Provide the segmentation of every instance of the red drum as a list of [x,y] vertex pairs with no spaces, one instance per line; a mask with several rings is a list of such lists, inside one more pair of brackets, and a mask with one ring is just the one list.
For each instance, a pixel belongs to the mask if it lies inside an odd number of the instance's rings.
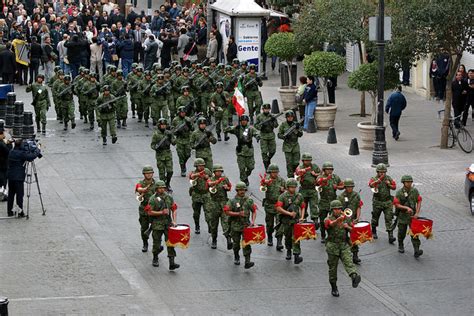
[[263,225],[257,225],[250,227],[245,227],[243,231],[243,239],[240,246],[244,247],[248,245],[255,244],[263,244],[265,241],[266,235],[265,230],[265,226]]
[[353,245],[359,245],[368,241],[373,241],[371,226],[369,222],[365,221],[361,221],[353,225],[350,235],[350,238]]
[[423,217],[420,217],[416,218],[412,218],[410,226],[409,234],[414,237],[418,237],[421,235],[425,237],[427,239],[431,239],[433,236],[432,229],[433,225],[433,221],[429,219]]
[[315,239],[316,239],[317,235],[316,237],[315,224],[313,223],[295,223],[294,226],[293,230],[294,230],[293,234],[293,238],[294,242],[298,242],[302,240]]
[[186,224],[176,224],[178,225],[174,227],[170,226],[168,230],[168,239],[166,243],[167,247],[178,247],[184,249],[188,248],[189,244],[190,236],[190,226]]

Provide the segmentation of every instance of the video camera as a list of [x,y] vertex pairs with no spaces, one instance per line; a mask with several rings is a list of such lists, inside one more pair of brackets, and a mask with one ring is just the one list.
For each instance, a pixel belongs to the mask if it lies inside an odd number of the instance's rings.
[[22,143],[22,150],[26,151],[35,155],[36,157],[41,159],[43,156],[41,152],[41,143],[36,139],[24,139]]

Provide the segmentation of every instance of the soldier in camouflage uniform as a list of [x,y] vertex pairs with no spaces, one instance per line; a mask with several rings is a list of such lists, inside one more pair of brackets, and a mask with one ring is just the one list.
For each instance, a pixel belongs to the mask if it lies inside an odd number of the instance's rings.
[[176,145],[176,139],[174,135],[167,129],[168,125],[168,121],[164,118],[160,118],[158,121],[158,128],[154,132],[152,138],[151,147],[156,153],[157,167],[159,171],[159,176],[161,180],[165,181],[166,185],[168,191],[172,191],[170,185],[173,173],[173,166],[172,153],[170,149],[171,145]]
[[167,109],[168,109],[168,96],[170,93],[170,83],[165,83],[164,79],[164,75],[160,74],[157,77],[156,83],[151,89],[151,94],[153,98],[152,106],[151,111],[151,116],[153,121],[153,125],[156,125],[158,119],[161,117],[168,119],[169,117]]
[[147,213],[145,212],[145,208],[148,204],[150,198],[156,190],[156,184],[154,178],[153,180],[154,171],[152,166],[147,165],[143,167],[142,171],[144,178],[137,183],[135,187],[135,193],[142,199],[139,205],[139,219],[141,236],[143,244],[142,252],[148,252],[148,241],[150,229],[151,220]]
[[215,117],[216,130],[217,136],[218,141],[221,141],[221,133],[222,129],[228,128],[228,107],[227,105],[230,100],[229,94],[223,90],[223,83],[219,81],[216,85],[216,91],[211,95],[210,102],[210,106],[209,110],[211,114]]
[[[227,240],[227,248],[232,250],[232,243],[229,232],[228,221],[227,215],[222,211],[228,199],[227,194],[231,189],[232,186],[230,180],[223,174],[224,170],[221,164],[214,164],[213,169],[213,176],[207,180],[207,185],[209,189],[211,197],[209,203],[211,234],[212,239],[211,248],[216,250],[217,246],[218,225],[220,220],[224,236]],[[211,188],[215,188],[215,192],[213,193]]]
[[80,67],[79,70],[79,75],[74,78],[73,80],[73,84],[74,88],[73,89],[74,95],[75,93],[78,98],[79,107],[80,119],[84,119],[84,123],[87,123],[86,107],[86,103],[83,86],[83,83],[87,81],[87,75],[90,73],[89,70],[84,67]]
[[337,284],[337,268],[339,260],[341,260],[346,271],[352,280],[352,285],[355,289],[359,285],[361,278],[357,271],[356,267],[352,261],[350,247],[350,239],[348,235],[352,228],[352,219],[345,217],[342,211],[342,203],[338,200],[330,201],[330,207],[332,211],[327,217],[324,222],[324,226],[328,232],[328,237],[326,245],[326,251],[328,255],[329,279],[331,287],[331,294],[337,298],[339,295]]
[[[221,82],[223,83],[224,87],[224,91],[225,91],[229,93],[229,97],[232,99],[237,81],[237,76],[234,76],[233,70],[231,65],[227,65],[226,67],[225,65],[225,75],[222,77]],[[233,125],[232,120],[235,113],[235,109],[231,101],[228,105],[228,114],[229,112],[228,121],[228,125]],[[224,140],[227,141],[229,137],[225,137]]]
[[178,116],[173,119],[172,126],[175,131],[174,133],[176,136],[176,149],[179,160],[180,167],[181,171],[181,176],[186,178],[186,164],[191,155],[191,146],[190,141],[191,137],[191,133],[194,129],[194,123],[192,119],[186,116],[186,109],[183,105],[178,108]]
[[61,97],[59,97],[59,95],[64,84],[64,72],[60,69],[57,74],[58,75],[58,79],[54,81],[54,82],[51,89],[55,106],[55,110],[57,114],[57,119],[61,125],[63,122],[63,113],[62,111],[63,107],[63,103]]
[[198,94],[197,94],[200,98],[199,107],[198,112],[202,112],[205,117],[210,121],[210,115],[209,111],[210,101],[211,96],[215,89],[214,81],[209,76],[209,66],[205,66],[203,69],[203,73],[200,77],[195,80],[195,84],[197,88]]
[[[184,67],[180,76],[177,76],[175,80],[174,81],[173,89],[175,94],[176,99],[175,101],[177,109],[181,105],[178,105],[178,99],[182,96],[183,92],[183,87],[187,87],[189,92],[191,92],[191,88],[192,82],[189,75],[189,69],[188,67]],[[178,69],[182,68],[179,65]],[[187,113],[190,114],[190,112]]]
[[239,72],[239,68],[240,62],[238,58],[234,58],[232,61],[232,65],[231,63],[232,68],[232,72],[235,74]]
[[244,76],[248,74],[248,68],[247,70],[248,64],[249,63],[245,60],[240,62],[240,68],[238,70],[239,76]]
[[184,86],[181,88],[182,94],[176,101],[176,105],[178,108],[183,107],[184,107],[187,115],[191,115],[194,111],[195,107],[195,100],[190,94],[190,89],[188,86]]
[[[322,168],[322,173],[317,177],[316,183],[320,188],[319,215],[320,223],[323,223],[324,220],[328,215],[330,211],[330,205],[331,201],[336,200],[337,196],[337,190],[341,190],[345,187],[339,176],[333,173],[334,169],[332,162],[324,162]],[[321,237],[321,243],[325,243],[326,239],[326,234],[325,225],[320,225]]]
[[286,181],[286,189],[288,190],[280,195],[275,206],[281,226],[277,229],[279,234],[285,237],[285,247],[287,250],[286,260],[291,260],[292,250],[294,255],[294,264],[298,264],[302,262],[300,243],[299,241],[295,241],[293,237],[294,224],[304,221],[305,215],[305,205],[303,196],[299,193],[295,192],[299,183],[293,178],[291,178]]
[[390,190],[396,190],[396,182],[386,174],[387,170],[386,164],[381,163],[376,166],[377,175],[369,180],[369,187],[375,189],[376,187],[378,192],[373,194],[372,205],[372,216],[371,223],[373,236],[374,240],[378,238],[377,233],[377,227],[381,213],[384,213],[386,232],[387,230],[389,243],[393,244],[396,239],[393,236],[393,229],[392,225],[393,221],[393,197],[390,192]]
[[[166,185],[162,180],[158,180],[156,184],[156,193],[150,197],[148,206],[145,208],[151,220],[153,243],[152,254],[153,252],[153,258],[152,265],[157,268],[159,265],[158,255],[164,249],[161,245],[163,235],[164,237],[164,242],[168,241],[168,230],[170,226],[176,226],[176,214],[177,206],[172,196],[166,192]],[[168,246],[167,249],[167,253],[169,260],[169,270],[179,269],[180,265],[175,263],[176,252],[174,247]]]
[[251,174],[255,166],[253,143],[252,138],[255,138],[258,142],[260,139],[259,133],[254,127],[249,125],[249,116],[244,114],[239,118],[240,124],[236,126],[226,128],[225,131],[236,136],[237,140],[236,155],[237,153],[237,163],[239,168],[240,180],[248,186],[249,182],[248,178]]
[[264,168],[267,169],[271,162],[272,157],[276,154],[276,145],[274,129],[278,127],[278,122],[276,118],[270,112],[270,104],[266,103],[262,105],[263,112],[257,115],[256,121],[255,128],[260,131],[260,135],[261,139],[260,144],[262,160],[264,165]]
[[164,77],[165,83],[168,87],[167,102],[167,106],[165,111],[167,112],[169,111],[170,120],[172,121],[176,115],[177,111],[177,108],[175,102],[175,95],[174,91],[175,81],[175,75],[171,76],[171,72],[167,67],[164,71]]
[[[275,206],[277,202],[279,197],[285,190],[285,180],[279,176],[279,169],[278,165],[274,164],[270,164],[267,170],[268,175],[261,177],[260,187],[265,193],[265,197],[262,203],[265,211],[265,217],[268,246],[273,246],[273,233],[275,229],[275,224],[277,221],[277,212]],[[277,232],[275,236],[277,239],[277,250],[280,251],[283,249],[282,242],[282,236]]]
[[114,81],[110,85],[111,90],[111,94],[112,94],[116,97],[123,97],[116,101],[116,114],[117,128],[122,128],[120,127],[126,128],[127,126],[126,122],[127,118],[128,111],[127,94],[127,84],[123,77],[123,73],[121,69],[116,72],[116,77]]
[[98,74],[90,74],[88,81],[84,82],[83,87],[87,113],[90,125],[90,130],[94,130],[95,110],[96,112],[95,104],[96,106],[96,101],[99,95],[99,85],[97,79]]
[[[238,182],[236,186],[236,196],[232,199],[228,201],[224,207],[224,211],[229,217],[229,228],[232,236],[234,256],[234,265],[240,265],[240,257],[239,253],[241,246],[240,244],[243,239],[243,231],[245,227],[254,225],[255,223],[257,206],[255,205],[253,200],[246,194],[247,186],[242,182]],[[248,269],[254,266],[254,262],[250,262],[250,258],[252,250],[250,245],[246,245],[243,249],[243,253],[245,260],[244,268]]]
[[[352,220],[354,224],[359,222],[360,218],[361,210],[363,203],[359,194],[353,190],[355,185],[353,180],[347,177],[344,181],[345,190],[338,196],[338,200],[342,203],[344,210],[349,208],[352,212]],[[353,257],[353,263],[360,264],[361,261],[358,256],[359,249],[359,245],[352,245],[351,250]]]
[[[397,210],[398,226],[398,242],[399,246],[398,250],[400,253],[404,253],[404,240],[407,233],[407,230],[411,223],[412,218],[418,218],[421,208],[422,198],[417,189],[413,187],[413,178],[409,175],[404,175],[401,180],[403,187],[397,191],[396,195],[393,202]],[[423,250],[420,249],[421,242],[418,236],[411,236],[411,241],[414,248],[414,257],[417,258],[423,254]]]
[[[35,117],[37,128],[37,133],[41,132],[44,136],[46,133],[46,114],[50,106],[49,92],[47,88],[43,83],[44,79],[44,75],[40,74],[36,78],[36,82],[31,85],[27,86],[26,92],[31,92],[33,101],[32,104],[34,108],[35,112]],[[41,123],[41,129],[40,126],[40,121]]]
[[[290,110],[285,113],[286,121],[281,124],[279,128],[278,137],[283,140],[283,151],[285,155],[287,170],[287,174],[288,178],[293,177],[294,172],[299,163],[300,157],[300,147],[298,142],[298,138],[303,136],[303,132],[301,128],[301,124],[294,121],[295,117],[295,113]],[[293,132],[288,132],[291,128]]]
[[102,78],[101,86],[109,85],[111,84],[113,80],[115,75],[114,75],[111,74],[113,73],[115,74],[116,68],[114,65],[108,65],[106,69],[106,73]]
[[[138,89],[140,96],[141,94],[142,102],[142,111],[145,124],[145,127],[149,127],[149,122],[148,122],[150,114],[150,109],[152,105],[154,100],[154,97],[151,93],[151,89],[154,84],[154,83],[151,78],[152,78],[150,71],[148,71],[148,70],[144,72],[144,80],[141,81]],[[138,111],[139,115],[140,117],[140,111],[139,113]]]
[[117,140],[115,120],[116,120],[115,116],[116,110],[115,102],[106,103],[116,97],[110,93],[110,88],[107,84],[101,88],[101,93],[97,100],[97,108],[99,113],[100,119],[101,134],[103,141],[103,145],[107,145],[107,125],[109,128],[110,134],[112,138],[112,143],[115,144]]
[[[137,93],[138,81],[139,81],[141,77],[141,73],[138,72],[137,67],[138,69],[138,64],[133,62],[131,66],[132,72],[128,74],[126,79],[128,90],[129,88],[130,94],[130,100],[131,104],[132,118],[133,118],[137,117],[135,115],[137,107],[137,97],[138,97]],[[133,86],[133,90],[132,92],[132,88]]]
[[320,167],[316,164],[312,163],[312,155],[309,153],[303,153],[302,158],[302,162],[296,169],[295,173],[295,177],[300,183],[300,188],[299,192],[304,198],[305,203],[306,207],[305,211],[306,217],[308,212],[308,207],[310,210],[310,215],[311,219],[315,224],[315,228],[318,229],[319,225],[318,217],[319,219],[318,200],[319,200],[318,193],[315,188],[317,178],[321,172]]
[[207,123],[207,119],[201,116],[197,121],[198,129],[192,132],[190,142],[193,150],[195,148],[195,158],[202,158],[205,162],[206,168],[212,169],[213,164],[212,155],[211,144],[216,144],[217,141],[213,134],[211,130],[206,130]]
[[57,118],[57,119],[61,124],[62,119],[60,109],[60,102],[57,97],[57,94],[54,93],[54,83],[60,80],[62,81],[61,76],[61,72],[63,76],[64,75],[63,71],[62,71],[60,66],[55,66],[54,70],[54,74],[50,79],[47,84],[51,89],[53,101]]
[[254,121],[254,114],[260,113],[260,109],[262,105],[262,98],[260,90],[259,92],[259,87],[262,87],[263,83],[260,77],[256,73],[256,65],[252,64],[249,66],[250,72],[244,76],[242,80],[242,83],[244,91],[244,95],[247,99],[250,117],[251,123],[252,125]]
[[64,77],[64,83],[58,88],[60,92],[59,97],[61,98],[64,127],[65,132],[68,128],[68,122],[71,121],[71,127],[73,130],[76,126],[75,119],[75,108],[73,98],[73,92],[71,86],[71,78],[69,74]]
[[189,178],[193,184],[190,188],[190,195],[192,199],[193,217],[195,224],[195,233],[200,235],[200,220],[201,208],[203,208],[204,213],[206,222],[208,226],[208,232],[211,233],[211,213],[209,208],[210,198],[210,194],[207,187],[207,181],[212,175],[211,171],[205,167],[205,161],[201,158],[197,158],[194,163],[195,170],[189,174]]

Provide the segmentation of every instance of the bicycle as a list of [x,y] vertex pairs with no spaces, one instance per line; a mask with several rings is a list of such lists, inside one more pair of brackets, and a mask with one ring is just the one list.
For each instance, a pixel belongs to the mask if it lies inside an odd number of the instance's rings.
[[[458,116],[449,118],[448,137],[448,147],[453,148],[457,142],[460,148],[466,153],[471,153],[473,149],[473,142],[472,137],[465,127],[458,121],[462,117],[463,113]],[[441,113],[445,112],[444,108],[443,110],[438,111],[438,118],[441,119]]]

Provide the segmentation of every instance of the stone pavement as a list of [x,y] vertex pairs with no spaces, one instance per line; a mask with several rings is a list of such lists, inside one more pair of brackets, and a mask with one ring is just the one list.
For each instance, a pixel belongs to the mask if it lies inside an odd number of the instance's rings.
[[[0,295],[10,297],[10,315],[103,314],[175,314],[182,315],[237,314],[313,314],[336,315],[350,314],[443,315],[466,315],[474,313],[472,301],[474,279],[471,264],[474,260],[472,218],[469,214],[467,201],[463,194],[464,169],[473,162],[473,155],[467,155],[458,148],[443,150],[438,149],[440,124],[436,112],[443,106],[408,93],[408,107],[401,120],[401,139],[397,143],[388,137],[388,146],[390,165],[389,174],[398,181],[404,173],[411,173],[423,197],[423,214],[434,220],[435,240],[421,241],[425,254],[418,260],[414,259],[409,238],[405,239],[406,254],[399,254],[395,246],[388,245],[386,234],[380,233],[377,242],[361,246],[361,267],[362,282],[359,289],[353,289],[343,269],[339,268],[339,287],[342,297],[334,298],[330,295],[325,250],[318,240],[302,242],[303,263],[298,266],[284,259],[284,255],[265,245],[254,246],[252,256],[257,266],[247,271],[233,265],[232,252],[225,250],[225,241],[220,236],[217,250],[210,249],[208,234],[192,235],[190,249],[177,251],[180,270],[168,272],[166,256],[162,255],[160,268],[151,267],[151,253],[142,254],[134,189],[144,164],[155,164],[154,153],[149,146],[152,131],[130,120],[128,130],[119,130],[119,142],[102,147],[99,131],[88,132],[88,126],[80,123],[74,131],[63,132],[60,124],[55,121],[53,110],[49,111],[48,135],[41,138],[44,154],[36,163],[47,214],[42,217],[36,187],[32,191],[30,220],[0,220]],[[356,125],[361,119],[350,115],[358,112],[359,93],[347,88],[343,75],[336,91],[338,110],[336,121],[338,144],[326,144],[327,132],[305,134],[301,141],[302,151],[312,152],[318,165],[329,159],[335,163],[335,171],[341,178],[353,177],[364,201],[361,219],[370,220],[371,198],[367,183],[374,171],[371,167],[371,152],[362,150],[359,156],[348,156],[350,138],[359,137]],[[189,183],[178,175],[177,157],[174,152],[175,170],[172,184],[178,208],[178,222],[192,223],[192,211],[187,191]],[[239,180],[234,151],[235,137],[227,143],[218,143],[213,149],[215,162],[224,162],[226,173],[234,184]],[[257,167],[251,177],[250,193],[260,206],[262,193],[258,191],[258,173],[264,173],[257,144],[255,152]],[[279,74],[269,72],[270,80],[265,82],[263,93],[266,102],[278,97]],[[16,87],[19,99],[30,105],[31,97],[24,92],[24,87]],[[284,171],[284,157],[278,140],[278,151],[274,160]],[[264,223],[264,212],[259,207],[257,222]],[[1,212],[6,215],[6,205],[2,204]],[[469,122],[469,131],[474,132],[473,123]]]

